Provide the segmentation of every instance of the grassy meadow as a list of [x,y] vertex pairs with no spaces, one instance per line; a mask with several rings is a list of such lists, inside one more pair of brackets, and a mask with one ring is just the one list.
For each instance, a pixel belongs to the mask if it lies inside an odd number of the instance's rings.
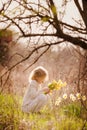
[[53,109],[47,108],[49,107],[44,107],[41,111],[41,113],[35,113],[27,114],[22,112],[21,109],[22,97],[19,97],[15,95],[9,94],[0,94],[0,130],[87,130],[87,112],[81,104],[80,102],[74,102],[63,104],[65,103],[61,103],[60,106],[54,105],[53,104]]

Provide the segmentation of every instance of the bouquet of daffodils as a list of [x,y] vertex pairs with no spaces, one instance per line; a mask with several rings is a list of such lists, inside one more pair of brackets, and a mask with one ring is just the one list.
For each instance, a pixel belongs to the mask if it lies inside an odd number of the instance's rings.
[[57,81],[53,80],[52,83],[48,84],[48,86],[50,89],[51,90],[59,90],[61,88],[66,86],[67,85],[65,81],[64,83],[60,80]]

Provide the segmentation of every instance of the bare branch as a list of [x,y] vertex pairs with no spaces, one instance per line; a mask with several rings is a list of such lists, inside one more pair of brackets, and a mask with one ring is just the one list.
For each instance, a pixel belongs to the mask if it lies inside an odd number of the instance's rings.
[[[39,46],[38,47],[33,49],[31,52],[32,53],[27,54],[29,55],[27,56],[26,57],[22,59],[18,62],[16,64],[12,65],[13,66],[9,68],[8,71],[7,70],[2,76],[1,74],[0,79],[5,75],[8,73],[6,72],[10,71],[18,65],[23,62],[29,59],[33,54],[35,52],[40,49],[45,48],[43,47],[47,47],[48,48],[44,51],[47,51],[48,50],[50,46],[59,44],[65,41],[63,39],[62,41],[54,42],[56,43],[47,44],[47,43],[43,45]],[[42,56],[45,52],[42,52],[41,55]]]
[[48,50],[50,47],[49,45],[48,47],[35,59],[37,60],[33,60],[35,61],[27,67],[24,71],[26,71],[28,69],[38,61]]

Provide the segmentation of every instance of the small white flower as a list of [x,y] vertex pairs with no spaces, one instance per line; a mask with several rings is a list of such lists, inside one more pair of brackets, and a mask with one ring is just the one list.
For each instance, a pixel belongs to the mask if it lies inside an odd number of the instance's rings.
[[78,99],[78,100],[81,99],[81,94],[79,93],[77,93],[76,96]]
[[67,94],[64,94],[63,97],[65,99],[67,99]]
[[86,96],[84,96],[86,95],[82,96],[82,100],[85,101],[86,100]]
[[70,96],[70,100],[73,96],[74,98],[74,94],[71,93]]
[[74,95],[72,98],[72,101],[76,101],[76,97]]
[[55,103],[56,107],[57,106],[61,103],[62,99],[60,96],[59,99],[58,97]]
[[75,99],[77,98],[73,95],[75,94],[70,94],[70,99],[73,101],[77,100]]
[[57,106],[61,103],[57,101],[55,103],[56,107]]
[[62,100],[62,98],[60,97],[56,99],[58,100],[57,101],[61,102]]

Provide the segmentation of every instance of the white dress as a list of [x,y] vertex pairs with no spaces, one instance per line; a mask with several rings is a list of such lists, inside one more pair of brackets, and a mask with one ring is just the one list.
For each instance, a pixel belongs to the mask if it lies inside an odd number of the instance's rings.
[[41,108],[47,104],[49,100],[49,96],[48,95],[43,93],[40,88],[40,85],[38,84],[39,83],[34,80],[33,79],[30,83],[28,88],[25,94],[23,99],[22,110],[24,112],[28,112],[26,113],[33,112],[39,112]]

